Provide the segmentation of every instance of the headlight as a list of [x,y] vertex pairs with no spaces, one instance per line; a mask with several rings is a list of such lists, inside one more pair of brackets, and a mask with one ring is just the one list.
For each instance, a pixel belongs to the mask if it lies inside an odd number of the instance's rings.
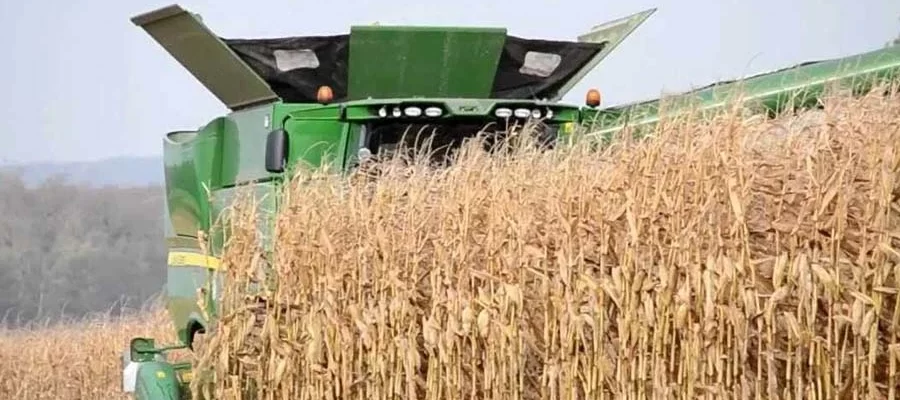
[[521,109],[516,109],[514,115],[518,118],[527,118],[531,115],[531,111],[527,109],[523,108],[519,108]]
[[531,116],[535,119],[537,119],[541,118],[541,111],[537,109],[533,109],[531,112]]
[[407,107],[404,111],[405,115],[409,117],[416,117],[421,116],[422,112],[421,108],[417,107]]
[[369,159],[372,158],[372,154],[371,150],[366,147],[361,147],[358,151],[357,157],[359,161],[364,161]]
[[425,115],[429,117],[439,117],[442,113],[442,109],[438,107],[430,107],[425,109]]
[[393,118],[394,117],[400,117],[402,114],[401,110],[399,107],[395,107],[392,111]]
[[499,118],[507,118],[511,116],[512,115],[512,111],[508,108],[498,108],[495,112],[495,116]]
[[546,115],[545,115],[547,119],[552,119],[554,115],[554,114],[551,108],[547,108],[547,110]]
[[387,116],[387,108],[385,107],[381,107],[378,112],[378,115],[383,118]]

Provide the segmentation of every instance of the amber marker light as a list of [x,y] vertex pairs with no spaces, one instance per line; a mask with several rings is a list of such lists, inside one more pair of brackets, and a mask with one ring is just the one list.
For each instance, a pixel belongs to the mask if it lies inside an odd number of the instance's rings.
[[600,92],[596,89],[591,89],[587,91],[586,97],[585,104],[591,107],[596,107],[600,105],[601,101],[601,97]]
[[332,89],[328,86],[320,86],[317,92],[317,101],[322,104],[326,104],[330,103],[333,99],[333,93]]

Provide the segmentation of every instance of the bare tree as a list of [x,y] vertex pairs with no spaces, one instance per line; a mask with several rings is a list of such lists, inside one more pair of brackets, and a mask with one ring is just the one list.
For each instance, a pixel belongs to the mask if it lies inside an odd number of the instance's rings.
[[9,324],[15,325],[37,319],[43,320],[64,317],[79,317],[91,312],[104,312],[126,301],[129,306],[137,306],[157,294],[165,281],[165,250],[161,210],[164,205],[163,191],[158,187],[132,189],[82,187],[59,179],[51,179],[33,188],[26,186],[20,176],[0,172],[0,245],[0,325]]

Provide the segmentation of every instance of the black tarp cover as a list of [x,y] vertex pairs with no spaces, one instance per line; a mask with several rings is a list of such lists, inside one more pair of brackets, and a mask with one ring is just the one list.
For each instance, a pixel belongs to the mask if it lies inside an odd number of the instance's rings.
[[[590,43],[555,41],[532,39],[525,39],[513,36],[507,36],[496,72],[491,98],[514,99],[547,98],[551,97],[600,51],[606,46],[602,43]],[[538,52],[558,55],[561,59],[559,64],[553,72],[547,77],[525,74],[519,71],[525,63],[528,52]]]
[[[295,37],[266,39],[222,39],[230,48],[260,76],[284,102],[315,102],[318,88],[324,85],[331,87],[336,101],[346,99],[347,93],[349,49],[349,35]],[[277,65],[276,51],[286,51],[308,49],[314,52],[319,64],[316,68],[299,68],[284,70]]]
[[[316,94],[319,86],[326,85],[332,88],[335,102],[347,100],[349,64],[349,33],[344,35],[295,37],[264,39],[221,39],[260,76],[283,101],[300,103],[316,101]],[[508,35],[500,57],[490,98],[503,99],[538,99],[551,97],[604,47],[605,43],[591,43],[526,39]],[[276,52],[296,52],[305,49],[312,50],[319,64],[314,68],[279,68],[279,59]],[[556,64],[556,68],[548,75],[523,73],[521,69],[530,52],[546,53],[537,59]],[[546,52],[560,57],[547,57]]]

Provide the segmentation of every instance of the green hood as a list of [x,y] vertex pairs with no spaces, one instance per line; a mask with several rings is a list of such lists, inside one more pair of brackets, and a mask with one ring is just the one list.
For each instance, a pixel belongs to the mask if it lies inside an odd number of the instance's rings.
[[369,98],[448,97],[513,99],[559,99],[655,10],[649,10],[598,26],[575,41],[525,39],[510,35],[502,28],[354,26],[348,35],[306,36],[264,39],[228,39],[215,36],[198,17],[175,5],[134,17],[132,21],[143,28],[161,45],[225,104],[232,109],[278,99],[287,102],[315,102],[319,86],[329,86],[334,94],[334,101],[356,100]]

